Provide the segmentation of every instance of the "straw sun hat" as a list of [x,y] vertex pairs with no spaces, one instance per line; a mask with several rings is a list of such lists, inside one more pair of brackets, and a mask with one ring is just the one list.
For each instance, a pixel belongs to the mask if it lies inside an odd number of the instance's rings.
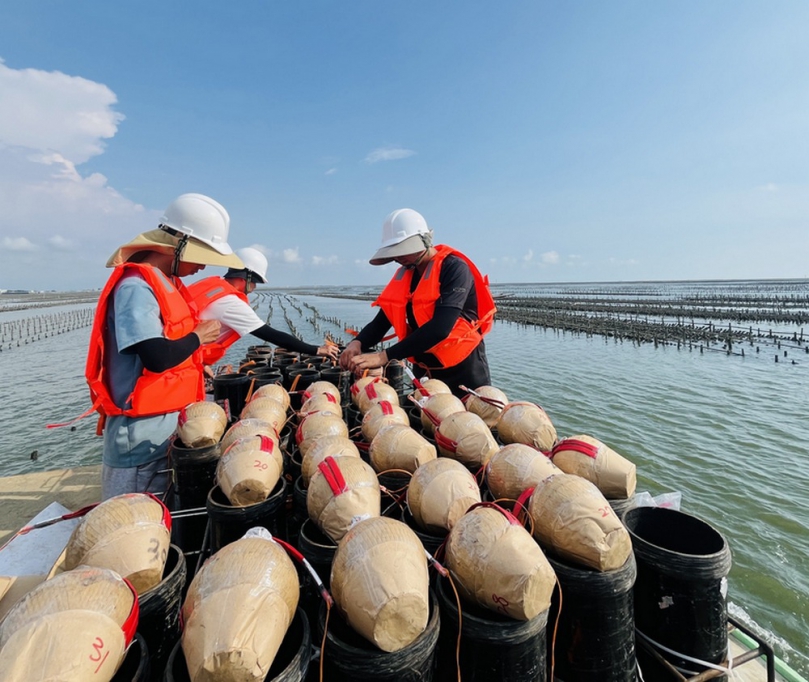
[[[179,237],[161,229],[155,229],[143,233],[117,249],[107,261],[106,267],[114,267],[127,261],[136,253],[143,251],[151,251],[173,256],[176,248],[179,243]],[[205,265],[228,267],[242,269],[244,265],[239,257],[233,254],[224,255],[213,248],[191,237],[186,242],[181,254],[180,261]]]

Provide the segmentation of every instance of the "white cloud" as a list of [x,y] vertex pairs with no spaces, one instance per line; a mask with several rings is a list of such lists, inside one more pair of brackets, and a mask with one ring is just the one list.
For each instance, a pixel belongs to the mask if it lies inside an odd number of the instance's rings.
[[59,251],[70,251],[74,250],[75,244],[72,240],[64,238],[60,235],[55,235],[49,239],[48,242],[53,248]]
[[416,151],[395,146],[379,147],[371,151],[365,158],[365,163],[373,164],[382,161],[389,161],[407,158],[416,154]]
[[527,263],[531,261],[533,257],[533,250],[529,249],[527,253],[523,255],[522,260]]
[[32,69],[11,70],[0,58],[0,91],[4,92],[0,105],[0,145],[56,152],[69,159],[75,164],[79,164],[104,151],[103,140],[113,137],[124,115],[110,109],[118,101],[115,95],[107,86],[79,77],[69,76],[60,72],[48,72]]
[[549,251],[541,254],[541,261],[543,264],[552,265],[559,263],[560,259],[559,253],[555,251]]
[[2,247],[10,251],[20,252],[33,251],[37,250],[38,247],[25,237],[4,237],[2,241]]
[[[161,212],[150,211],[124,197],[108,184],[107,178],[98,172],[83,176],[78,167],[88,159],[103,152],[106,140],[114,136],[124,115],[112,109],[117,97],[107,86],[79,77],[33,69],[11,69],[0,60],[0,176],[0,234],[9,236],[3,242],[8,251],[14,243],[39,247],[36,273],[25,260],[0,253],[0,286],[18,288],[50,288],[63,289],[99,286],[107,276],[104,264],[111,251],[137,234],[156,226]],[[76,257],[67,261],[63,253],[74,244]],[[9,237],[22,232],[28,245]]]
[[332,175],[336,173],[338,169],[335,167],[331,167],[333,168],[329,168],[325,173],[326,176],[328,176]]
[[760,191],[771,192],[775,192],[779,190],[779,188],[777,184],[771,182],[761,186],[758,186],[756,189]]
[[284,263],[294,264],[303,262],[300,256],[298,247],[293,248],[288,248],[283,250],[281,256]]
[[312,264],[315,266],[328,265],[335,264],[339,262],[338,255],[331,255],[326,257],[316,256],[312,256]]

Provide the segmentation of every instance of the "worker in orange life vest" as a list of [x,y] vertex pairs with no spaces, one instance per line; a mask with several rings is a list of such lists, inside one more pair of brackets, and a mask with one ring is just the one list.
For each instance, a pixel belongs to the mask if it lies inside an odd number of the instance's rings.
[[164,492],[168,486],[167,443],[176,428],[179,411],[190,403],[204,399],[200,346],[219,337],[219,322],[200,322],[179,278],[196,273],[207,265],[243,267],[227,243],[230,216],[218,202],[201,194],[183,194],[172,202],[166,210],[157,229],[145,232],[117,250],[106,265],[115,268],[99,298],[93,326],[85,373],[94,407],[100,413],[99,432],[103,431],[102,500],[126,492]]
[[212,365],[220,360],[231,345],[244,335],[249,334],[289,350],[336,359],[339,350],[336,345],[327,344],[319,347],[305,342],[290,334],[275,329],[264,323],[248,303],[248,295],[254,291],[257,283],[266,283],[268,263],[263,253],[257,249],[249,247],[235,251],[243,263],[243,268],[230,268],[223,277],[210,277],[189,285],[188,290],[202,320],[217,320],[222,326],[219,337],[212,343],[206,345],[202,348],[204,365]]
[[[393,211],[383,223],[382,244],[369,262],[375,266],[394,261],[400,266],[389,283],[372,305],[381,308],[375,318],[347,345],[340,358],[341,366],[357,373],[386,365],[390,360],[410,359],[414,366],[414,374],[418,377],[428,375],[446,382],[457,396],[463,396],[460,384],[473,389],[491,383],[483,336],[490,331],[496,309],[488,285],[488,280],[465,255],[450,247],[432,244],[432,232],[419,212],[406,208]],[[384,351],[370,352],[383,338],[392,326],[399,341]]]

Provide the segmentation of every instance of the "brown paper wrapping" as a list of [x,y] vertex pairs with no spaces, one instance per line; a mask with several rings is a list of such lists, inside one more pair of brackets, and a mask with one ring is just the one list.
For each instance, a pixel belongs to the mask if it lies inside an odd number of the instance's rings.
[[429,580],[426,558],[423,547],[417,536],[402,522],[383,517],[358,522],[340,541],[333,562],[331,576],[331,589],[336,605],[354,630],[384,651],[390,652],[397,651],[411,644],[426,628],[429,615]]
[[224,452],[217,464],[216,479],[223,493],[234,507],[248,506],[266,500],[274,489],[283,472],[283,457],[280,447],[273,439],[260,436],[251,436],[236,441]]
[[541,544],[566,559],[602,571],[613,570],[622,566],[632,550],[630,536],[602,494],[593,483],[574,475],[561,473],[546,479],[537,486],[530,500],[529,509],[534,525],[533,534]]
[[[595,484],[607,499],[624,499],[633,495],[636,487],[636,465],[600,441],[588,435],[577,435],[560,441],[554,449],[553,460],[554,464],[565,473],[574,474],[586,479]],[[597,452],[595,458],[574,450],[564,449],[565,440],[578,440],[597,447]]]
[[557,440],[557,432],[549,417],[541,407],[532,403],[524,402],[512,402],[505,407],[497,423],[498,434],[503,443],[522,443],[533,446],[540,450],[549,451]]
[[253,436],[267,436],[273,438],[278,444],[278,433],[272,425],[262,420],[261,419],[243,419],[238,421],[230,427],[223,437],[219,448],[223,452],[237,440]]
[[373,382],[366,385],[358,394],[357,406],[363,414],[367,413],[376,403],[385,400],[393,404],[398,405],[399,401],[398,395],[395,389],[388,384],[383,382]]
[[280,384],[266,384],[256,389],[251,396],[251,400],[268,397],[276,400],[284,406],[285,411],[288,410],[291,404],[291,400],[288,391]]
[[319,438],[329,436],[340,436],[348,438],[349,434],[348,427],[343,419],[329,412],[316,412],[305,416],[303,420],[299,425],[296,433],[296,437],[301,455],[305,456],[307,452]]
[[68,572],[81,564],[113,570],[131,582],[139,594],[158,584],[162,578],[170,542],[170,533],[163,521],[164,508],[157,500],[141,492],[116,496],[103,502],[88,513],[74,530],[67,544],[64,567]]
[[193,403],[182,410],[178,418],[177,434],[183,444],[190,448],[213,446],[220,441],[227,425],[227,415],[220,405],[210,400]]
[[[455,459],[467,466],[476,468],[485,465],[494,453],[498,451],[499,447],[489,428],[479,416],[470,412],[455,412],[444,417],[436,430],[436,442],[442,455]],[[439,435],[455,443],[454,450],[445,445]]]
[[130,614],[135,598],[130,589],[115,572],[105,569],[80,567],[40,584],[14,605],[0,625],[0,678],[5,682],[30,682],[34,680],[50,680],[62,682],[84,682],[91,680],[110,681],[125,656],[125,639],[121,628]]
[[302,416],[310,413],[322,411],[334,414],[342,418],[343,414],[339,396],[336,400],[331,394],[323,393],[318,393],[310,397],[303,403],[299,412]]
[[450,531],[446,547],[446,566],[452,573],[463,594],[469,599],[488,609],[519,620],[530,620],[549,608],[556,576],[540,548],[528,532],[520,524],[514,524],[498,510],[480,507],[466,513]]
[[279,434],[287,419],[287,410],[282,403],[273,398],[265,397],[260,397],[253,399],[245,405],[240,416],[241,420],[254,418],[269,423]]
[[378,383],[383,383],[379,377],[371,376],[364,376],[353,383],[350,389],[351,400],[354,405],[359,408],[359,397],[366,387],[368,385],[375,382]]
[[298,576],[294,566],[283,549],[273,541],[260,537],[245,537],[224,547],[207,561],[191,583],[182,610],[184,625],[182,645],[191,682],[258,682],[265,679],[295,613],[299,597]]
[[[475,395],[469,394],[465,401],[466,409],[471,412],[480,416],[489,428],[495,427],[500,416],[503,408],[486,402]],[[506,394],[501,390],[492,386],[481,386],[474,391],[484,397],[493,399],[499,401],[505,405],[509,402]]]
[[412,473],[421,465],[437,458],[436,447],[408,425],[398,424],[393,424],[382,427],[371,442],[369,449],[370,462],[377,473],[393,469],[402,469]]
[[486,472],[487,485],[496,499],[506,499],[517,500],[521,493],[527,489],[534,487],[547,477],[560,473],[560,469],[545,455],[533,447],[519,443],[503,446],[489,461]]
[[347,488],[345,492],[335,495],[320,469],[315,469],[309,481],[307,496],[307,508],[309,516],[322,532],[336,542],[357,522],[372,517],[378,517],[381,512],[381,495],[378,480],[372,468],[361,459],[343,456],[334,459],[342,473]]
[[328,394],[335,398],[338,405],[342,402],[342,395],[338,387],[328,381],[321,380],[312,383],[303,393],[304,401],[321,394]]
[[425,391],[427,395],[447,394],[451,394],[452,392],[449,386],[444,382],[438,379],[422,379],[420,382],[424,389],[424,391],[417,389],[413,391],[412,396],[419,400],[425,397]]
[[407,500],[409,509],[417,524],[426,531],[439,534],[451,529],[472,505],[481,501],[480,489],[473,475],[459,462],[446,458],[439,458],[425,463],[416,470],[408,487]]
[[409,418],[407,412],[399,406],[398,402],[381,401],[373,405],[364,415],[361,424],[361,431],[365,440],[370,443],[381,429],[388,425],[399,424],[409,426]]
[[303,478],[307,486],[312,475],[320,463],[328,456],[337,457],[349,456],[360,458],[360,453],[355,443],[345,436],[326,436],[315,439],[303,457],[301,470]]
[[436,419],[440,422],[450,414],[457,412],[465,412],[465,407],[460,399],[453,395],[441,393],[433,395],[421,401],[422,410],[421,419],[423,433],[429,436],[433,436],[435,431],[435,426],[432,420],[425,414],[424,410],[429,410]]

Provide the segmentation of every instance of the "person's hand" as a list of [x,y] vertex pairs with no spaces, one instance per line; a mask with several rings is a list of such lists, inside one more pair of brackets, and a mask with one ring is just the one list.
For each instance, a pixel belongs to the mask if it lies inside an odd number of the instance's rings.
[[361,343],[355,339],[348,343],[346,347],[341,354],[339,358],[339,364],[342,369],[347,370],[352,368],[352,359],[361,353],[362,349]]
[[337,345],[331,344],[327,344],[322,346],[318,347],[317,354],[319,356],[324,356],[334,361],[336,361],[339,355],[339,349]]
[[201,345],[214,342],[219,337],[221,326],[219,322],[214,320],[201,321],[198,326],[194,329],[194,333],[196,333],[200,340]]
[[204,376],[207,378],[213,379],[215,375],[214,374],[212,367],[209,365],[204,365],[203,370]]
[[374,369],[384,367],[388,362],[386,351],[379,352],[359,354],[352,358],[351,369],[358,374],[366,370]]

